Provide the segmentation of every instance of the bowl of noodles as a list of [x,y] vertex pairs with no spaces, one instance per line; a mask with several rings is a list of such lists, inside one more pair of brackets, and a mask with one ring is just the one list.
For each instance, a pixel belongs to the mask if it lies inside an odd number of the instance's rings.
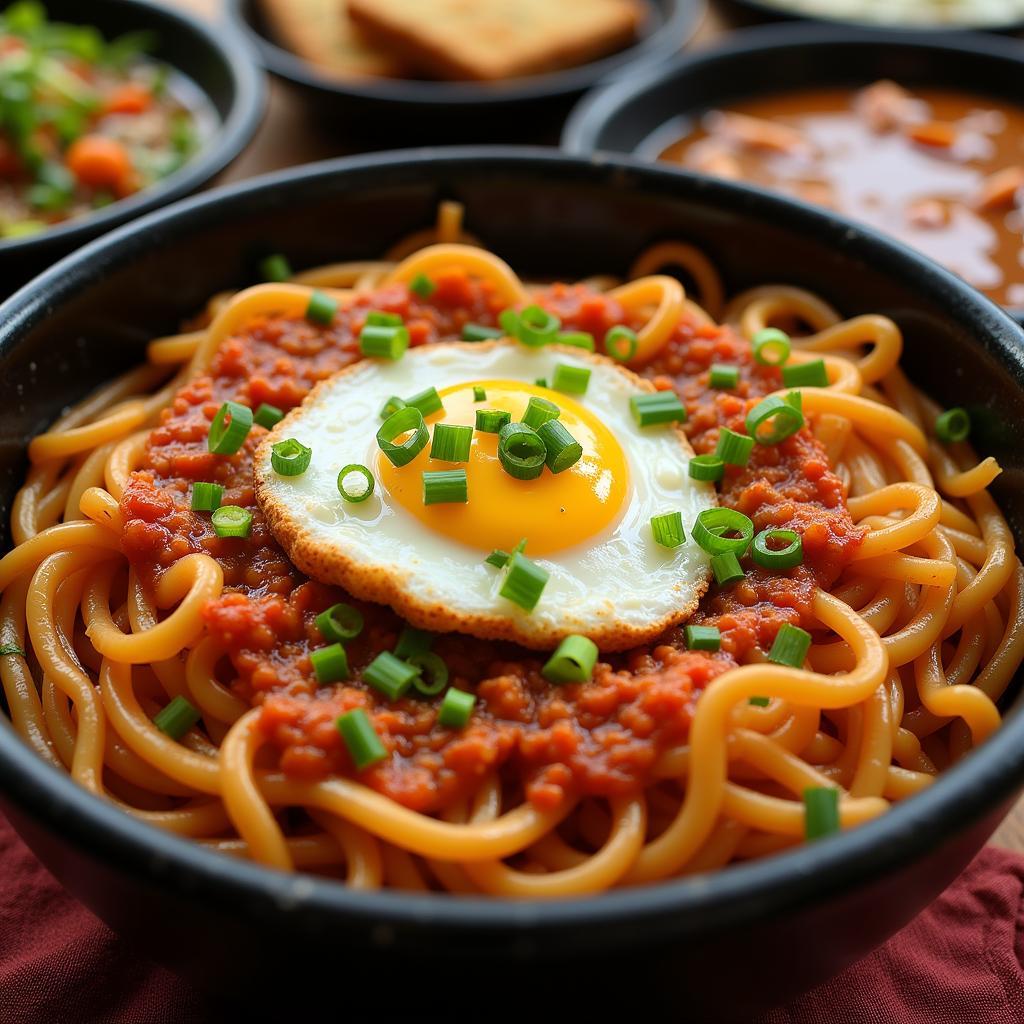
[[1016,705],[1021,657],[1019,427],[1024,412],[1022,332],[998,307],[913,251],[836,217],[749,188],[620,159],[584,160],[542,150],[453,149],[348,159],[293,170],[192,199],[93,243],[11,297],[0,315],[0,394],[6,407],[0,507],[11,528],[0,565],[0,672],[8,714],[0,722],[2,805],[27,843],[77,897],[164,964],[236,1000],[293,1006],[336,990],[339,960],[361,977],[352,1006],[371,1007],[400,963],[387,1005],[412,1009],[458,963],[459,998],[493,996],[491,966],[511,965],[518,981],[502,1005],[536,1006],[553,978],[605,970],[636,981],[614,993],[571,986],[573,1005],[629,1005],[635,996],[731,1020],[773,1005],[839,971],[901,928],[951,881],[985,842],[1024,780],[1024,725]]

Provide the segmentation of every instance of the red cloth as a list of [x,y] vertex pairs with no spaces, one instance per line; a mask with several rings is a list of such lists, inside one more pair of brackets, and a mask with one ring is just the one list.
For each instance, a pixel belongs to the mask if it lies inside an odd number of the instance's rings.
[[[775,1010],[752,1024],[1020,1024],[1024,1017],[1024,857],[988,847],[934,904],[881,949],[786,1008]],[[0,818],[0,1024],[213,1024],[224,1019],[218,1011],[206,1009],[202,997],[168,972],[138,959],[127,945],[63,891]]]

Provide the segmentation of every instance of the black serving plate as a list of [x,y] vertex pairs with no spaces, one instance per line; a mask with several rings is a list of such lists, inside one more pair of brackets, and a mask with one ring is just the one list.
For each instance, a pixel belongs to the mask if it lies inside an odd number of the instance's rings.
[[321,130],[344,129],[347,142],[370,148],[388,148],[396,143],[481,142],[555,142],[559,125],[574,100],[589,88],[667,59],[679,52],[695,32],[706,10],[705,0],[644,0],[650,12],[636,44],[602,59],[557,72],[491,84],[376,78],[340,79],[329,75],[277,44],[261,16],[259,0],[226,0],[228,15],[257,48],[267,69],[302,93]]
[[[653,68],[594,92],[580,102],[569,117],[562,136],[562,147],[572,153],[606,152],[631,154],[653,161],[673,138],[661,130],[675,118],[684,118],[750,98],[815,87],[862,86],[886,77],[908,86],[953,87],[1020,105],[1024,75],[1024,43],[1018,40],[977,34],[880,32],[804,23],[782,23],[735,32],[723,45]],[[1024,308],[1010,311],[1019,320],[1024,319]]]
[[[321,997],[356,1019],[379,1012],[470,1015],[478,1006],[532,1012],[537,1020],[561,1005],[598,1019],[618,1005],[692,1021],[741,1020],[833,975],[894,934],[949,884],[980,848],[1024,782],[1024,722],[1017,687],[1009,695],[1004,727],[924,792],[860,828],[781,855],[695,878],[556,902],[511,901],[433,894],[352,891],[329,880],[281,873],[219,855],[131,818],[36,757],[0,714],[0,789],[3,807],[32,849],[71,892],[142,951],[238,1004],[255,998],[265,1010],[281,1003],[294,1012]],[[940,402],[972,409],[977,446],[1006,467],[993,490],[1020,541],[1024,528],[1024,333],[1001,310],[941,268],[897,244],[834,216],[748,188],[618,158],[576,158],[545,150],[463,148],[385,154],[312,165],[205,194],[156,213],[92,243],[22,289],[0,308],[0,509],[4,523],[25,466],[24,445],[68,404],[143,356],[146,340],[172,330],[216,291],[253,282],[258,259],[269,251],[286,252],[296,266],[377,256],[399,238],[432,222],[439,199],[464,202],[469,228],[529,279],[577,278],[601,272],[623,273],[644,246],[674,236],[702,246],[720,267],[730,291],[780,279],[817,291],[848,315],[871,311],[891,316],[905,333],[905,369]]]
[[255,62],[252,50],[237,33],[144,0],[44,0],[50,19],[96,26],[108,40],[122,34],[143,31],[152,33],[158,43],[151,56],[174,67],[206,95],[221,122],[204,145],[179,171],[135,195],[77,219],[53,227],[37,235],[0,241],[0,294],[5,295],[73,249],[132,218],[190,194],[210,182],[236,158],[250,140],[262,117],[265,105],[265,77]]

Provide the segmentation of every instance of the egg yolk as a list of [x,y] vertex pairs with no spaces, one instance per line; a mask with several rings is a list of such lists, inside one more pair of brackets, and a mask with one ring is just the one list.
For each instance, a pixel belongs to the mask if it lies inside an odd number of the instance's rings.
[[[474,426],[477,409],[508,410],[514,423],[521,420],[531,396],[543,397],[560,406],[560,421],[580,444],[584,455],[571,467],[556,475],[547,468],[534,480],[518,480],[506,472],[498,458],[498,435],[474,430],[468,462],[455,464],[429,458],[430,443],[406,466],[396,467],[378,451],[376,476],[391,498],[433,531],[488,552],[494,549],[510,550],[526,537],[528,555],[547,555],[578,544],[606,529],[618,518],[624,506],[628,481],[628,464],[619,442],[594,413],[566,395],[514,380],[470,381],[439,392],[445,407],[425,419],[429,428],[440,422]],[[424,505],[422,472],[461,468],[466,469],[468,502]],[[484,387],[486,400],[475,402],[473,387]]]

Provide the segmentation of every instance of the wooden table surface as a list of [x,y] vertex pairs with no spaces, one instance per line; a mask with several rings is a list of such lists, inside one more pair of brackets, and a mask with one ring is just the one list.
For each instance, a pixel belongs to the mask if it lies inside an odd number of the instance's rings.
[[[222,177],[223,182],[235,181],[265,172],[347,153],[344,143],[326,133],[317,133],[314,126],[306,115],[300,98],[276,82],[272,82],[267,115],[249,148]],[[1022,797],[991,839],[993,844],[1024,852],[1024,797]],[[733,17],[713,8],[706,15],[694,41],[695,46],[705,45],[733,27]],[[214,18],[218,16],[221,0],[163,0],[172,6],[177,6],[199,15]]]

